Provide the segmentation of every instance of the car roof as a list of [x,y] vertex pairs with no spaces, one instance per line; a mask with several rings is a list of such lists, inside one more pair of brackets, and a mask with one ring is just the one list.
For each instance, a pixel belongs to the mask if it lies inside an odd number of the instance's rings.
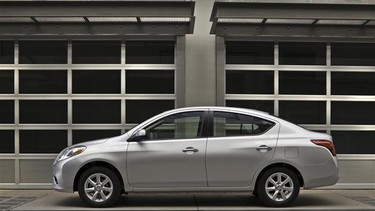
[[171,110],[172,111],[178,112],[183,111],[202,110],[221,111],[228,111],[252,113],[262,115],[268,115],[270,114],[266,112],[253,109],[243,108],[232,107],[216,106],[194,106],[192,107],[187,107],[179,108]]

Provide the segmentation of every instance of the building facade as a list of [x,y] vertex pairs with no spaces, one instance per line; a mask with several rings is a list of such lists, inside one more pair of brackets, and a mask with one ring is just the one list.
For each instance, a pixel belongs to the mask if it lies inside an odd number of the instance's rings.
[[58,152],[67,146],[89,140],[119,135],[136,124],[155,114],[178,107],[208,105],[243,107],[262,110],[289,120],[309,129],[329,133],[333,135],[340,164],[340,182],[332,188],[375,188],[375,85],[375,4],[370,1],[259,1],[177,1],[0,1],[0,188],[49,188],[51,183],[51,165]]

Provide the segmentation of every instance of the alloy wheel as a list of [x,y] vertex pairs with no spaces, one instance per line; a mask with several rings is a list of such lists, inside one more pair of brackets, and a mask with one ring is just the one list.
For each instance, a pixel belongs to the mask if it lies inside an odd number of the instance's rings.
[[281,202],[282,202],[290,198],[291,195],[293,194],[294,186],[292,179],[286,174],[281,172],[277,172],[268,177],[265,184],[265,188],[267,196],[274,201]]
[[84,184],[84,190],[86,195],[91,201],[98,202],[103,202],[109,199],[111,196],[113,192],[113,185],[112,181],[107,175],[100,173],[94,173],[87,178]]

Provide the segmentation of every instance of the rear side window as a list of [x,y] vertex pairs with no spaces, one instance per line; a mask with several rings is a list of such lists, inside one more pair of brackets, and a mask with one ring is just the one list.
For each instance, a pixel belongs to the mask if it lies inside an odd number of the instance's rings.
[[214,112],[213,117],[213,136],[216,137],[237,136],[258,135],[263,133],[270,129],[274,124],[273,122],[256,117],[241,114],[226,112]]

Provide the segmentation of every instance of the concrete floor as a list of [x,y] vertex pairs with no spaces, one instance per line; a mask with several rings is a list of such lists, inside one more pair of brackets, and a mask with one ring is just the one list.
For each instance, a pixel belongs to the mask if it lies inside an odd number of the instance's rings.
[[[153,194],[133,194],[121,197],[116,205],[110,208],[104,210],[347,210],[375,210],[375,190],[302,190],[298,198],[293,207],[283,208],[273,208],[263,207],[257,199],[250,194],[236,193],[197,193],[193,194],[189,193]],[[86,206],[80,199],[77,193],[72,194],[68,193],[61,193],[50,190],[0,190],[0,209],[7,210],[96,210]],[[22,202],[21,199],[29,199],[29,202]],[[6,208],[7,204],[13,207]],[[20,202],[20,204],[15,203]]]

